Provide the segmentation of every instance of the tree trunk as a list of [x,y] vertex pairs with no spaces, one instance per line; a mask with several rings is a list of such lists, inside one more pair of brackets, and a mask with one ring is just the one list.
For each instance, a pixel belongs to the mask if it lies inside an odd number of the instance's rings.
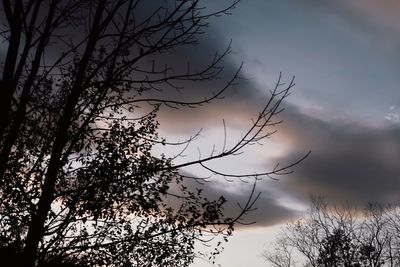
[[101,0],[97,7],[92,26],[85,51],[80,62],[75,79],[74,84],[72,88],[58,125],[54,143],[47,171],[44,178],[44,182],[41,195],[36,212],[30,222],[24,248],[22,252],[22,267],[34,267],[37,258],[37,254],[40,242],[43,238],[46,219],[51,208],[51,205],[54,200],[55,187],[59,170],[62,168],[63,163],[62,161],[63,151],[69,139],[68,132],[75,108],[83,89],[82,87],[86,73],[86,69],[93,53],[100,33],[100,23],[105,4],[105,0]]
[[21,31],[22,21],[20,17],[22,7],[20,1],[16,1],[14,13],[11,8],[11,3],[8,1],[3,1],[4,9],[10,29],[10,37],[8,41],[8,46],[7,53],[4,66],[3,75],[0,85],[0,139],[2,139],[5,131],[8,125],[10,112],[10,108],[13,95],[15,90],[16,84],[14,77],[14,73],[16,65],[20,43],[21,35]]

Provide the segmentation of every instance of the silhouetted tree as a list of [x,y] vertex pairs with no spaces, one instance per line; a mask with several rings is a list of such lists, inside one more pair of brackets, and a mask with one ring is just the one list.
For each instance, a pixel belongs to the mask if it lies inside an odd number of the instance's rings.
[[332,267],[335,266],[346,266],[350,267],[361,266],[361,264],[359,252],[360,248],[358,244],[355,244],[354,240],[350,237],[346,235],[343,229],[338,228],[333,230],[333,233],[327,236],[322,242],[321,246],[317,260],[318,266]]
[[[248,200],[235,217],[227,218],[223,212],[225,198],[208,199],[203,196],[200,189],[188,188],[183,181],[185,177],[179,170],[190,165],[199,165],[217,175],[231,177],[263,176],[288,173],[288,165],[254,175],[224,174],[209,168],[206,163],[213,160],[237,154],[245,146],[258,142],[271,134],[266,128],[279,122],[272,119],[280,110],[279,106],[294,82],[284,86],[279,82],[252,125],[235,144],[194,161],[175,163],[173,158],[153,153],[157,146],[177,145],[158,136],[157,110],[162,106],[173,108],[196,107],[220,98],[238,77],[238,72],[218,91],[197,101],[181,101],[169,96],[192,83],[213,80],[220,76],[222,59],[229,53],[229,48],[221,54],[216,54],[207,66],[179,68],[174,61],[167,64],[166,58],[182,46],[196,44],[198,35],[203,34],[209,18],[227,13],[236,5],[236,1],[224,9],[208,13],[210,9],[204,9],[199,0],[183,1],[97,0],[3,0],[1,8],[4,15],[1,35],[7,48],[1,62],[2,73],[0,88],[0,244],[3,253],[13,256],[13,266],[27,267],[56,265],[69,266],[73,263],[82,266],[187,266],[195,255],[194,244],[196,240],[207,242],[203,235],[230,235],[234,226],[250,210],[257,197],[253,190]],[[170,92],[163,98],[156,96],[159,91]],[[189,145],[194,137],[182,143]],[[165,197],[175,198],[172,204]],[[172,194],[172,186],[179,192]],[[12,248],[13,255],[6,253]]]
[[398,245],[400,240],[399,230],[398,209],[396,205],[389,205],[385,207],[377,205],[370,205],[365,210],[361,211],[348,205],[330,208],[322,198],[313,198],[312,207],[307,215],[297,221],[288,224],[277,241],[272,252],[265,251],[264,256],[267,261],[278,267],[303,266],[328,267],[365,267],[400,266],[399,249]]

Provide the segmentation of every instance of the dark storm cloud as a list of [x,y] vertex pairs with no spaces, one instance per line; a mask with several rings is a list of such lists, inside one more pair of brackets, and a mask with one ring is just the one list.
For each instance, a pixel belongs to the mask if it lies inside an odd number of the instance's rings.
[[[259,183],[256,187],[255,194],[261,193],[253,207],[254,211],[249,212],[242,220],[243,224],[238,227],[258,227],[271,226],[286,221],[299,215],[300,213],[294,209],[289,208],[279,203],[280,196],[278,191],[268,183],[268,187],[264,184]],[[210,193],[215,196],[222,194],[228,201],[226,209],[226,214],[233,217],[239,213],[240,211],[239,205],[243,207],[250,197],[251,187],[242,185],[242,187],[238,187],[231,191],[224,189],[224,187],[217,187],[207,188],[207,193]]]
[[[258,183],[253,195],[251,197],[252,185],[253,187],[252,180],[247,183],[240,181],[229,182],[221,179],[203,183],[199,184],[194,179],[184,180],[184,185],[193,190],[200,187],[203,191],[203,196],[208,198],[210,200],[215,200],[222,196],[227,200],[224,211],[226,217],[234,218],[240,214],[241,210],[249,200],[250,196],[253,200],[259,193],[261,193],[258,199],[252,208],[254,210],[245,215],[237,226],[240,228],[245,227],[258,227],[271,226],[286,221],[299,215],[300,214],[297,210],[289,208],[279,203],[280,196],[279,192],[273,183]],[[180,200],[169,196],[170,204]],[[179,194],[179,190],[176,188],[171,188],[173,193]]]
[[[335,118],[334,114],[323,114],[317,119],[315,115],[311,116],[293,106],[286,104],[287,110],[283,115],[285,120],[275,137],[290,148],[288,153],[281,158],[273,159],[283,164],[296,160],[308,150],[312,150],[312,154],[303,162],[294,168],[295,174],[280,179],[275,186],[271,188],[261,186],[257,188],[264,193],[257,203],[258,211],[249,217],[250,222],[254,218],[258,225],[271,225],[295,216],[297,212],[282,205],[279,199],[283,197],[307,201],[310,194],[321,194],[338,201],[348,200],[363,204],[372,201],[386,202],[400,199],[400,165],[397,161],[400,157],[400,126],[372,127],[350,119],[334,120],[327,118]],[[212,104],[194,109],[164,110],[160,115],[162,128],[179,134],[206,126],[212,121],[219,123],[221,118],[232,121],[238,121],[238,125],[250,119],[265,102],[265,98],[261,97],[263,90],[250,80],[244,80],[225,95],[226,99],[214,101]],[[186,48],[176,52],[174,64],[183,65],[189,62],[203,66],[208,63],[215,51],[222,51],[226,46],[217,30],[212,30],[199,38],[200,45],[193,48]],[[311,7],[315,1],[298,1],[311,8],[318,8],[321,15],[331,14],[335,16],[333,22],[347,22],[362,31],[365,18],[351,10],[347,9],[341,1],[337,6],[328,1],[320,2],[317,6]],[[182,99],[198,99],[220,87],[235,71],[238,65],[228,56],[222,64],[225,70],[216,84],[188,84],[182,92]],[[239,188],[229,191],[215,185],[206,187],[205,192],[211,196],[225,195],[233,203],[246,201],[246,191]],[[336,110],[339,118],[342,111]],[[238,210],[232,205],[231,211]],[[322,107],[329,103],[321,103]]]
[[[158,84],[154,85],[161,90],[151,90],[144,93],[143,98],[152,98],[187,102],[200,101],[211,97],[225,87],[239,69],[241,64],[240,60],[235,59],[236,48],[234,36],[225,36],[221,27],[213,27],[217,25],[226,26],[225,21],[227,14],[209,19],[210,25],[201,29],[202,33],[194,37],[196,42],[192,45],[180,46],[173,50],[144,59],[143,66],[152,67],[154,58],[156,69],[161,69],[166,65],[170,70],[169,75],[186,74],[189,68],[191,72],[198,72],[210,66],[214,59],[228,50],[227,54],[216,66],[214,70],[217,74],[215,79],[199,81],[171,81],[171,83],[179,89],[171,87],[166,84]],[[255,111],[252,105],[259,100],[262,92],[241,72],[233,84],[221,95],[222,99],[216,99],[211,103],[192,107],[178,106],[179,109],[172,109],[163,105],[159,114],[160,121],[163,130],[175,132],[193,132],[193,124],[198,126],[214,117],[219,124],[222,118],[240,116],[239,111],[251,107]],[[233,1],[227,0],[216,3],[205,1],[199,4],[207,8],[202,10],[203,14],[215,12],[230,5]],[[146,4],[143,8],[150,10],[154,9],[153,4]],[[231,10],[234,14],[236,9]]]
[[[229,15],[224,14],[216,16],[211,16],[207,19],[201,22],[202,25],[197,33],[189,40],[189,44],[185,45],[179,45],[167,51],[144,58],[141,64],[150,68],[154,66],[157,71],[165,67],[169,68],[168,75],[172,76],[190,73],[198,73],[212,65],[213,61],[221,55],[226,53],[226,56],[219,60],[215,67],[211,69],[207,73],[202,81],[186,81],[183,79],[169,81],[178,88],[171,87],[166,84],[155,85],[159,90],[151,90],[148,92],[151,96],[163,99],[171,99],[179,101],[199,101],[211,96],[221,90],[234,75],[240,67],[240,62],[235,62],[232,56],[236,51],[234,41],[231,43],[231,37],[227,37],[220,30],[213,26],[219,24],[224,25],[224,18]],[[207,1],[199,1],[200,15],[204,16],[215,13],[230,6],[233,1],[229,0],[216,5],[211,4]],[[254,89],[247,86],[241,86],[231,90],[228,94],[232,97],[243,98],[244,95],[248,96],[256,93]],[[142,7],[146,10],[155,10],[158,4],[147,3]],[[163,4],[168,8],[173,9],[167,6],[171,4],[167,2]],[[207,80],[208,76],[213,76],[213,79]],[[217,76],[209,75],[214,72]]]
[[[280,202],[281,198],[285,198],[306,203],[311,194],[323,195],[334,201],[351,201],[356,204],[363,205],[369,202],[391,202],[400,199],[400,165],[398,161],[400,157],[400,126],[394,125],[383,127],[377,127],[367,126],[347,118],[332,120],[317,119],[315,113],[311,115],[303,113],[297,108],[285,102],[286,111],[281,115],[284,121],[278,128],[278,132],[274,136],[275,140],[286,145],[290,150],[280,158],[265,157],[268,162],[266,165],[260,165],[260,169],[265,169],[265,166],[275,163],[286,164],[296,161],[309,150],[313,150],[311,154],[305,161],[293,168],[294,174],[280,177],[276,182],[269,181],[258,183],[257,190],[263,193],[255,206],[259,209],[247,217],[248,221],[256,221],[255,226],[264,226],[276,224],[294,217],[299,214],[297,210],[288,208]],[[224,195],[230,202],[228,214],[234,214],[238,211],[236,203],[246,203],[249,191],[239,186],[233,190],[227,190],[225,186],[217,183],[209,183],[213,186],[205,185],[205,192],[210,198]],[[262,103],[261,99],[253,100],[253,105],[241,110],[238,115],[231,112],[230,116],[238,116],[243,120],[250,117],[255,107]],[[231,106],[227,105],[219,105],[220,113],[224,113]],[[209,115],[211,121],[210,111],[206,109],[205,114]]]
[[[248,226],[244,225],[244,227],[261,227],[270,226],[284,222],[299,216],[301,212],[293,208],[291,208],[280,203],[281,194],[278,190],[278,188],[276,188],[269,183],[265,183],[264,185],[259,184],[255,191],[261,192],[261,194],[254,206],[255,210],[251,212],[245,217],[244,221],[250,223],[255,223]],[[248,191],[244,190],[240,194],[231,196],[233,200],[240,200],[238,203],[243,203],[247,200],[248,194],[247,196]]]
[[[358,124],[350,121],[324,121],[307,116],[292,108],[286,115],[285,129],[281,133],[291,144],[293,148],[309,147],[313,153],[303,162],[295,168],[295,174],[286,179],[281,179],[282,187],[286,189],[287,194],[306,196],[310,194],[321,194],[336,200],[348,200],[363,204],[376,201],[381,202],[390,202],[400,199],[400,165],[398,161],[400,157],[400,129],[398,125],[394,126],[377,128]],[[287,161],[298,156],[298,150],[293,153],[281,160]]]
[[[248,114],[254,115],[263,105],[267,98],[267,94],[258,88],[251,80],[246,78],[243,73],[239,73],[239,76],[232,85],[225,90],[221,97],[203,105],[190,107],[180,106],[176,110],[163,106],[159,115],[162,128],[164,130],[175,132],[193,132],[193,130],[203,127],[210,123],[215,123],[220,124],[222,119],[229,119],[237,122],[249,119]],[[172,99],[178,101],[200,101],[211,97],[225,87],[234,76],[240,65],[234,61],[229,54],[224,59],[218,66],[222,70],[217,79],[208,81],[191,82],[189,81],[178,84],[182,87],[179,91],[169,88],[160,92],[155,92],[153,96],[163,99]],[[173,60],[169,61],[175,63],[177,69],[181,68],[190,64],[191,68],[200,70],[212,62],[215,53],[222,53],[228,44],[220,42],[218,40],[219,33],[212,30],[206,34],[199,37],[199,46],[177,50]]]

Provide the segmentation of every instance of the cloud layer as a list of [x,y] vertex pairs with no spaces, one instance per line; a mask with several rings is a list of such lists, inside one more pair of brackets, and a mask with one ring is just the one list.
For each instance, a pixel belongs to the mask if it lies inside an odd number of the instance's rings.
[[[400,157],[400,127],[396,125],[381,127],[374,127],[361,125],[353,121],[324,121],[310,117],[306,115],[292,111],[287,114],[287,124],[283,134],[296,147],[309,146],[312,152],[309,158],[296,168],[296,174],[283,182],[289,191],[305,195],[312,193],[326,195],[338,200],[348,200],[364,204],[368,202],[388,202],[398,200],[400,196],[398,189],[400,185],[400,166],[397,161]],[[288,155],[292,159],[295,155]]]
[[[293,72],[299,69],[300,85],[294,89],[294,99],[284,105],[288,109],[281,115],[284,120],[273,140],[286,148],[280,157],[267,156],[268,144],[264,157],[255,158],[253,154],[248,153],[249,161],[254,161],[262,171],[277,162],[290,163],[310,149],[313,153],[303,162],[294,168],[295,173],[281,178],[278,182],[264,181],[257,186],[263,193],[257,204],[258,210],[253,217],[259,225],[272,225],[297,215],[298,211],[283,200],[307,202],[310,194],[322,194],[335,201],[349,200],[362,205],[373,201],[388,202],[400,199],[400,166],[397,161],[400,157],[400,127],[394,120],[390,121],[386,113],[391,105],[396,105],[400,97],[396,90],[398,77],[391,74],[396,63],[389,56],[395,51],[385,45],[399,38],[391,38],[389,33],[397,32],[397,26],[389,27],[391,10],[400,8],[394,1],[384,1],[379,4],[373,1],[366,1],[363,7],[353,1],[345,2],[317,1],[304,0],[296,3],[304,14],[292,17],[279,24],[279,15],[271,15],[275,21],[274,26],[266,25],[265,28],[275,27],[275,34],[266,48],[267,54],[259,55],[256,60],[250,61],[250,74],[253,69],[256,76],[271,70],[267,59],[273,59],[272,66],[280,56],[283,63],[292,64]],[[248,125],[249,120],[265,102],[265,93],[274,83],[262,83],[263,79],[258,76],[255,79],[244,80],[231,91],[227,92],[226,98],[196,109],[162,110],[160,115],[162,130],[172,136],[192,133],[203,127],[221,127],[221,118],[233,122],[231,126],[237,129]],[[211,34],[200,39],[199,53],[188,50],[177,51],[176,63],[197,62],[204,65],[211,51],[222,51],[224,46],[215,29]],[[217,184],[206,188],[210,196],[225,195],[233,203],[245,201],[248,192],[241,186],[229,191]],[[211,92],[209,85],[188,85],[184,93],[185,97],[195,98]],[[238,66],[230,56],[221,65],[226,71],[216,87],[221,86]],[[274,10],[296,12],[291,5],[286,2],[263,4],[258,4],[270,13]],[[248,18],[241,27],[245,27],[249,23],[263,20],[255,14],[254,18]],[[369,64],[375,60],[379,63],[386,64],[385,69]],[[252,49],[257,50],[262,44],[253,40]],[[249,28],[249,34],[256,32],[255,28]],[[275,49],[277,57],[268,52]],[[252,59],[251,52],[246,52],[247,57]],[[380,93],[378,89],[385,89],[386,94]],[[372,12],[376,17],[368,19]],[[283,56],[289,49],[291,54]],[[294,33],[297,28],[303,32]],[[373,29],[370,34],[365,29]],[[381,57],[380,51],[387,53]],[[300,19],[302,24],[295,23]],[[375,53],[370,51],[375,47]],[[209,139],[214,136],[204,136]],[[292,32],[287,30],[293,27]]]

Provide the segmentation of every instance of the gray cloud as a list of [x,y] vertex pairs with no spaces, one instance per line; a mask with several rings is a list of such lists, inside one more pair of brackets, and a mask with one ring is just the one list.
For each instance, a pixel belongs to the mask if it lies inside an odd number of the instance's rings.
[[375,49],[379,49],[381,53],[390,53],[391,56],[396,56],[400,40],[399,36],[400,30],[398,13],[400,9],[400,3],[395,0],[380,0],[382,1],[366,0],[364,1],[352,0],[320,1],[314,0],[300,0],[293,3],[307,12],[312,12],[326,22],[329,22],[342,28],[342,30],[350,32],[358,38],[362,38],[368,45],[372,45]]
[[[271,226],[286,221],[299,215],[301,213],[295,209],[285,206],[280,203],[280,192],[272,183],[264,182],[257,183],[255,194],[259,192],[261,193],[253,208],[255,209],[243,218],[243,225],[238,225],[239,228],[244,227],[258,227]],[[213,187],[214,193],[217,194],[223,194],[228,201],[226,212],[228,216],[234,216],[240,211],[238,204],[242,206],[246,203],[250,195],[251,189],[247,183],[247,186],[243,185],[236,185],[237,188],[233,191],[224,190],[224,187]],[[248,225],[247,223],[252,223]]]
[[[282,186],[288,194],[303,195],[303,197],[312,193],[325,195],[335,200],[348,200],[363,204],[376,201],[381,202],[390,202],[400,199],[400,166],[398,162],[400,155],[400,127],[396,125],[378,128],[370,127],[347,121],[324,121],[307,116],[293,109],[284,116],[287,118],[283,134],[287,140],[291,140],[293,148],[309,147],[313,152],[308,159],[295,168],[296,173],[287,179],[282,179]],[[293,149],[293,153],[287,156],[286,161],[298,157],[298,150]]]
[[[268,183],[264,183],[264,185],[258,185],[257,190],[262,193],[254,206],[255,208],[254,212],[252,212],[244,219],[248,222],[255,222],[248,227],[260,227],[271,226],[277,224],[282,223],[296,217],[302,213],[300,211],[282,204],[280,201],[281,196],[281,192],[278,191],[278,188],[275,188]],[[245,195],[246,191],[244,190],[242,193],[240,200],[242,201],[246,200],[247,195]],[[268,188],[265,186],[269,184]]]
[[[400,198],[398,191],[400,187],[400,164],[395,160],[400,158],[400,127],[394,125],[388,126],[373,127],[359,121],[352,121],[350,117],[340,117],[352,110],[358,113],[365,110],[366,104],[379,101],[381,96],[373,97],[377,94],[375,90],[352,86],[355,90],[349,91],[346,86],[338,91],[330,90],[329,83],[326,88],[315,89],[319,94],[333,97],[317,98],[316,102],[324,106],[336,106],[337,110],[332,110],[325,114],[308,114],[286,103],[287,111],[282,115],[285,120],[274,138],[290,147],[290,152],[283,157],[275,159],[283,164],[292,162],[308,150],[312,150],[312,154],[303,162],[294,168],[295,174],[283,177],[272,187],[258,186],[263,193],[257,204],[259,209],[248,219],[257,221],[257,225],[271,225],[295,216],[297,212],[281,204],[280,199],[285,197],[305,202],[311,194],[322,194],[336,201],[349,200],[361,204],[371,201],[387,202]],[[177,134],[191,132],[216,122],[219,126],[222,118],[235,121],[239,125],[254,115],[258,107],[262,107],[264,100],[260,97],[262,92],[252,80],[244,80],[240,85],[227,92],[226,99],[216,101],[209,105],[195,109],[163,110],[160,114],[162,129]],[[201,37],[201,44],[194,50],[179,50],[174,63],[199,62],[199,66],[206,63],[215,51],[220,51],[225,47],[220,40],[218,30],[212,30],[209,34]],[[332,21],[337,22],[346,19],[344,24],[353,25],[354,32],[362,31],[362,21],[366,18],[359,15],[352,18],[353,10],[348,10],[342,3],[331,10],[333,4],[325,1],[317,6],[321,15],[329,13],[336,15]],[[222,66],[227,70],[216,84],[202,84],[188,85],[182,95],[190,99],[201,97],[222,85],[236,69],[237,66],[231,58],[227,57]],[[246,190],[240,189],[229,191],[220,186],[214,184],[205,188],[205,192],[211,196],[225,195],[233,204],[246,200]],[[351,106],[354,101],[351,96],[360,96],[364,100]],[[314,46],[319,47],[318,40],[314,39]],[[375,28],[374,34],[384,34]],[[230,212],[235,210],[235,205],[231,205]],[[308,4],[316,1],[300,1]],[[342,110],[339,104],[345,103]],[[345,80],[341,82],[350,87]],[[342,50],[351,53],[346,48]],[[362,84],[368,82],[368,77]],[[264,170],[265,165],[259,166]],[[390,95],[385,97],[393,99]],[[324,103],[321,99],[329,101]],[[390,90],[389,95],[394,93]]]
[[[158,118],[161,124],[161,130],[168,133],[172,138],[176,135],[183,135],[192,133],[203,127],[222,126],[221,119],[226,119],[230,127],[243,128],[244,125],[248,125],[251,117],[257,115],[257,111],[262,108],[268,99],[268,87],[263,91],[250,79],[241,78],[236,85],[229,88],[224,94],[222,99],[216,99],[211,103],[195,108],[182,107],[175,109],[164,107],[160,110]],[[199,44],[195,46],[181,47],[172,53],[157,56],[158,64],[168,63],[175,73],[184,72],[188,63],[193,70],[200,70],[211,62],[216,52],[220,53],[224,51],[229,43],[225,41],[222,33],[217,28],[209,28],[205,34],[198,36]],[[222,69],[218,80],[199,82],[183,82],[177,83],[183,88],[178,91],[171,88],[160,91],[150,91],[148,96],[165,99],[173,99],[179,101],[186,101],[201,100],[223,88],[232,77],[239,67],[232,55],[228,55],[219,65]],[[297,215],[297,211],[284,206],[279,203],[279,194],[272,189],[261,184],[257,186],[257,192],[263,192],[255,206],[257,210],[246,216],[244,222],[256,222],[255,226],[266,226],[278,223]],[[203,188],[204,195],[210,199],[216,199],[222,195],[228,200],[226,208],[226,215],[233,217],[239,213],[240,209],[237,204],[244,205],[248,199],[251,189],[248,185],[238,182],[227,186],[226,181],[217,179],[212,182],[201,185],[190,179],[184,182],[190,188]],[[177,189],[171,188],[176,193],[180,193]],[[212,21],[218,23],[219,17]],[[167,201],[174,201],[172,197]],[[233,51],[235,46],[233,42]]]
[[[200,106],[189,107],[181,106],[176,109],[171,109],[170,107],[162,106],[159,115],[162,130],[174,133],[192,133],[205,126],[215,125],[220,126],[223,118],[228,119],[237,125],[246,121],[252,116],[254,116],[259,109],[263,108],[263,104],[267,99],[267,94],[258,88],[251,79],[246,78],[242,72],[238,78],[221,96],[221,98],[215,99],[210,103],[206,103]],[[200,101],[213,95],[226,86],[228,82],[232,79],[239,67],[234,61],[230,55],[227,55],[219,66],[222,70],[218,79],[209,81],[191,82],[186,82],[179,84],[183,87],[179,92],[172,89],[162,91],[151,96],[163,99],[172,99],[178,101]],[[227,44],[216,42],[206,36],[202,36],[199,46],[191,49],[185,49],[177,51],[175,64],[185,65],[189,63],[199,69],[210,63],[216,51],[220,52],[224,50]],[[219,36],[216,31],[211,31],[211,35]]]
[[[299,215],[299,211],[285,206],[279,202],[280,196],[279,192],[273,183],[258,182],[252,199],[261,193],[253,208],[254,210],[242,217],[240,221],[243,224],[238,224],[236,228],[257,227],[271,226],[286,221]],[[240,207],[244,206],[251,196],[252,186],[252,182],[246,183],[239,181],[233,181],[229,182],[225,180],[217,178],[213,180],[200,184],[193,179],[185,180],[184,185],[191,189],[200,188],[203,190],[203,196],[208,198],[210,200],[217,199],[222,195],[227,201],[224,211],[224,216],[234,218],[239,215],[241,211]],[[169,201],[173,203],[180,200],[169,197]],[[178,194],[177,188],[172,187],[171,192]]]
[[[312,150],[312,154],[300,164],[294,167],[294,174],[280,177],[279,181],[273,182],[268,180],[257,184],[257,190],[263,194],[255,205],[258,209],[247,217],[248,222],[253,221],[258,222],[253,226],[266,226],[279,223],[298,215],[299,211],[282,204],[281,198],[285,198],[302,203],[307,203],[310,194],[323,195],[335,202],[350,201],[356,204],[363,205],[369,202],[392,202],[400,199],[400,165],[397,161],[400,157],[400,127],[396,125],[381,127],[373,127],[364,125],[348,119],[328,121],[316,118],[316,113],[311,116],[301,112],[295,107],[286,103],[287,110],[282,114],[284,122],[279,128],[275,136],[276,141],[286,144],[290,149],[287,154],[279,158],[266,158],[268,164],[260,165],[260,169],[265,169],[266,165],[276,162],[283,164],[294,162],[308,150]],[[248,187],[237,185],[234,190],[229,189],[220,182],[213,182],[205,185],[205,194],[211,198],[216,198],[223,194],[229,201],[227,214],[234,214],[239,211],[235,203],[244,203],[247,199],[249,191]],[[250,114],[252,109],[248,108],[240,114],[244,118]],[[219,108],[223,111],[225,106],[220,104]],[[261,101],[255,101],[255,106]]]

